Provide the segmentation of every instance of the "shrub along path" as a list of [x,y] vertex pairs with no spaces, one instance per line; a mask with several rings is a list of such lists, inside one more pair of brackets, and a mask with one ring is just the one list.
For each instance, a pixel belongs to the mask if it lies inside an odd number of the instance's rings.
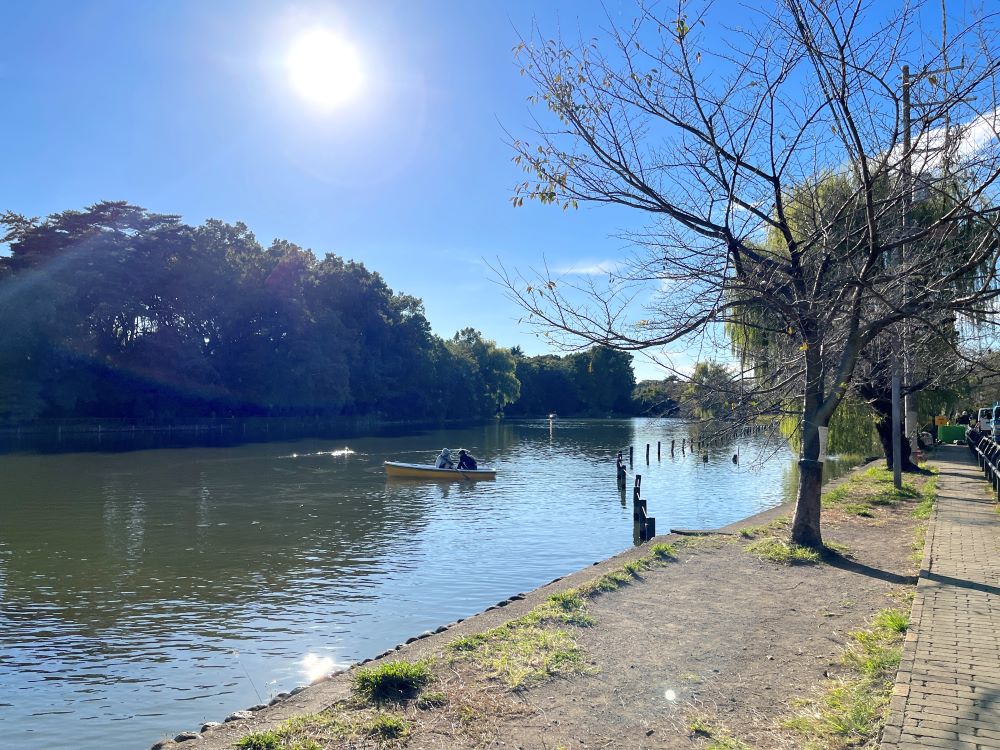
[[975,750],[1000,747],[1000,518],[995,501],[974,459],[965,447],[945,446],[938,450],[935,462],[939,468],[938,503],[930,525],[913,612],[882,745],[883,750],[937,747]]
[[[752,519],[753,526],[705,537],[663,538],[605,561],[393,651],[371,662],[178,744],[200,750],[318,750],[322,748],[629,748],[837,748],[875,743],[888,704],[916,578],[915,532],[925,525],[934,478],[908,476],[906,490],[896,494],[884,469],[860,470],[825,495],[824,534],[832,550],[821,558],[784,545],[789,507],[778,508]],[[670,499],[649,497],[653,510]]]

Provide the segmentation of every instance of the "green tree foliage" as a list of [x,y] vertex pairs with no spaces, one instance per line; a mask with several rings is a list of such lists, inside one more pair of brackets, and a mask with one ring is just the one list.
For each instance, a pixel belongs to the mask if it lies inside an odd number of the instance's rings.
[[454,397],[466,403],[473,404],[479,413],[501,413],[507,404],[517,400],[520,392],[520,384],[515,374],[515,361],[509,350],[498,348],[494,342],[484,340],[480,332],[472,328],[465,328],[460,331],[447,343],[448,349],[459,363],[466,374],[455,386]]
[[519,416],[536,416],[548,414],[605,416],[609,414],[631,414],[637,412],[633,397],[635,382],[631,354],[603,347],[594,347],[585,351],[564,356],[546,355],[528,358],[521,357],[517,360],[516,375],[521,384],[521,398],[507,410],[508,414]]
[[376,272],[332,254],[318,258],[314,253],[281,239],[264,248],[245,225],[210,220],[197,227],[186,226],[176,216],[157,214],[123,202],[101,202],[80,211],[67,211],[39,220],[8,213],[0,217],[11,254],[0,259],[0,420],[18,422],[43,418],[108,417],[163,420],[196,416],[382,414],[391,418],[473,418],[490,416],[519,395],[512,355],[468,328],[447,343],[432,334],[420,300],[393,292]]
[[738,386],[731,371],[716,361],[697,362],[684,394],[684,400],[689,404],[692,415],[700,419],[726,419],[733,411],[733,402],[736,397]]
[[683,397],[684,384],[676,375],[672,375],[660,381],[647,380],[639,382],[634,389],[633,397],[638,414],[651,416],[681,416],[680,408]]

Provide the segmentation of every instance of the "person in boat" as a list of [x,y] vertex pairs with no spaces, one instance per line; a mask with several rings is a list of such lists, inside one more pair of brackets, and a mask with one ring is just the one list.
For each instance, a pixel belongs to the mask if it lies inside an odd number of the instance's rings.
[[464,449],[460,449],[458,467],[459,470],[477,470],[477,460],[469,454]]
[[442,469],[454,469],[455,465],[451,458],[449,449],[444,448],[436,459],[435,468]]

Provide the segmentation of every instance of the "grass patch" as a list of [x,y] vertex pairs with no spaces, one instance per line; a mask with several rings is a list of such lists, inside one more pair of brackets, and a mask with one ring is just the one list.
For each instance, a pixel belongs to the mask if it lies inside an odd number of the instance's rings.
[[438,691],[421,693],[418,697],[416,703],[417,708],[421,710],[431,710],[446,705],[448,701],[445,693]]
[[403,740],[408,737],[412,730],[410,722],[398,715],[387,713],[379,713],[361,726],[362,732],[370,737],[381,740]]
[[903,636],[908,626],[908,615],[900,609],[886,609],[875,615],[869,628],[850,633],[850,642],[841,657],[850,674],[839,680],[818,700],[799,702],[806,708],[805,712],[785,720],[783,726],[802,735],[812,743],[834,750],[866,746],[878,737],[884,723],[896,671],[901,657]]
[[847,499],[852,489],[849,484],[844,483],[822,494],[821,502],[823,506],[834,505],[842,503]]
[[783,530],[791,523],[789,517],[781,517],[766,524],[755,526],[739,528],[739,535],[744,538],[751,538]]
[[733,737],[723,729],[714,726],[703,717],[696,717],[689,722],[688,727],[692,737],[708,739],[707,745],[702,746],[708,750],[752,750],[751,746]]
[[745,550],[762,560],[788,565],[803,564],[817,564],[820,560],[820,555],[816,550],[798,545],[773,537],[767,537],[753,542],[745,546]]
[[[921,507],[929,494],[934,494],[933,478],[921,486],[917,486],[922,480],[918,478],[904,483],[901,489],[896,489],[893,485],[893,473],[882,466],[870,468],[863,472],[852,475],[848,480],[822,495],[822,504],[823,508],[832,508],[849,515],[865,518],[875,518],[879,507],[887,508],[894,507],[901,503],[921,499]],[[927,489],[929,483],[931,488]]]
[[676,559],[678,552],[678,545],[670,543],[657,543],[652,546],[650,550],[650,556],[657,560],[671,560]]
[[589,627],[596,624],[595,618],[587,612],[586,603],[590,597],[613,591],[642,579],[643,572],[676,559],[678,544],[658,543],[651,547],[649,554],[625,563],[620,567],[572,589],[552,595],[526,615],[484,632],[459,638],[449,643],[447,648],[452,658],[469,660],[512,689],[516,690],[545,680],[559,673],[584,673],[588,671],[584,664],[582,652],[571,633],[559,626]]
[[453,641],[448,647],[455,658],[467,659],[486,671],[489,676],[499,679],[512,689],[519,689],[544,680],[558,673],[581,673],[585,671],[581,649],[572,636],[564,629],[552,629],[523,617],[496,628]]
[[355,695],[366,700],[378,702],[393,700],[403,700],[413,697],[426,684],[432,680],[432,674],[427,662],[392,661],[375,667],[358,669],[353,672],[352,691]]
[[357,715],[345,718],[330,711],[316,714],[304,715],[287,720],[272,730],[252,733],[241,738],[234,746],[240,750],[317,750],[346,742],[353,746],[356,741],[371,742],[378,748],[391,748],[403,746],[412,732],[412,724],[398,714],[383,712]]
[[937,486],[937,476],[931,476],[920,490],[920,501],[913,512],[913,516],[919,519],[928,519],[932,512],[936,498]]

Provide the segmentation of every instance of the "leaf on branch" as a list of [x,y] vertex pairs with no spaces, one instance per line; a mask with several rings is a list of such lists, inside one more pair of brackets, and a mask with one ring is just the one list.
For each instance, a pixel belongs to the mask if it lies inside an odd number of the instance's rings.
[[808,343],[804,343],[799,347],[799,351],[806,351],[810,348],[809,347]]

